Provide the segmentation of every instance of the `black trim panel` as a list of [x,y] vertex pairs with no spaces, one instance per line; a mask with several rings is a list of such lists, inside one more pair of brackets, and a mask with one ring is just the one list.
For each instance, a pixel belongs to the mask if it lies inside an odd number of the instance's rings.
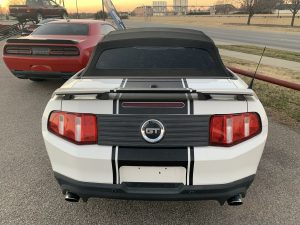
[[119,168],[123,166],[174,166],[178,167],[181,166],[187,168],[188,161],[187,150],[186,148],[149,148],[119,147],[118,164]]
[[189,185],[193,185],[193,181],[194,167],[194,159],[195,161],[194,152],[194,147],[191,147],[190,150],[190,168],[189,181]]
[[227,200],[235,195],[240,194],[245,197],[247,190],[253,181],[255,176],[253,175],[231,183],[214,185],[202,185],[186,186],[182,184],[161,184],[133,183],[111,184],[90,183],[77,181],[57,173],[54,174],[64,194],[67,191],[78,195],[83,198],[90,198],[94,197],[118,199],[145,200],[216,200],[223,204]]
[[113,179],[113,184],[117,184],[117,173],[116,169],[117,170],[115,165],[117,164],[115,164],[116,160],[116,148],[114,145],[112,148],[112,163]]
[[[209,124],[210,116],[204,115],[172,115],[140,114],[138,115],[97,115],[97,121],[99,121],[98,128],[99,133],[98,141],[98,145],[112,146],[143,147],[175,147],[204,146],[208,146],[209,138]],[[141,131],[141,127],[148,119],[155,119],[161,122],[164,126],[166,131],[163,139],[158,143],[152,144],[145,141],[142,136]]]
[[11,71],[17,78],[24,79],[68,79],[77,73],[73,72],[69,73],[51,72],[29,71]]

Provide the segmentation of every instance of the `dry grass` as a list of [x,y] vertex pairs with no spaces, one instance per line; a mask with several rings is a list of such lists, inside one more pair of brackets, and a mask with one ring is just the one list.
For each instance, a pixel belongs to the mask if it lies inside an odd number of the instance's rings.
[[[155,17],[151,17],[151,22],[155,23],[170,24],[175,24],[197,26],[197,25],[213,27],[234,27],[239,29],[268,31],[272,32],[276,31],[295,32],[300,32],[300,19],[298,18],[295,19],[295,28],[290,27],[291,18],[279,18],[272,16],[271,18],[269,15],[263,16],[261,15],[253,17],[251,26],[246,25],[247,20],[247,16],[239,16],[221,16],[220,17],[216,16],[177,16]],[[145,21],[145,17],[131,17],[130,20],[137,21]]]
[[[274,49],[270,48],[266,48],[266,50],[264,54],[264,56],[291,61],[298,62],[300,62],[300,52],[295,52],[283,50]],[[218,48],[233,51],[241,52],[249,54],[257,55],[261,55],[262,50],[263,52],[263,47],[261,47],[250,45],[218,45]]]
[[[264,65],[260,65],[258,72],[259,73],[266,75],[271,75],[276,78],[284,80],[293,82],[300,83],[300,75],[299,71],[290,70],[290,69],[283,68],[272,66]],[[225,65],[239,68],[244,70],[255,71],[256,67],[257,67],[257,63],[251,62],[252,61],[243,60],[231,57],[223,56],[222,55],[222,59]]]
[[[254,85],[254,89],[267,111],[269,116],[275,120],[281,123],[289,126],[294,128],[299,131],[300,127],[300,92],[264,82],[256,80]],[[266,66],[262,65],[259,70],[260,73],[270,74],[274,74],[274,77],[282,79],[296,82],[300,82],[300,76],[299,72],[280,68],[276,67]],[[232,66],[251,71],[255,71],[256,64],[248,61],[242,60],[238,60],[234,58],[228,57],[222,57],[222,58],[226,66]],[[250,78],[242,76],[239,76],[243,79],[249,84]]]

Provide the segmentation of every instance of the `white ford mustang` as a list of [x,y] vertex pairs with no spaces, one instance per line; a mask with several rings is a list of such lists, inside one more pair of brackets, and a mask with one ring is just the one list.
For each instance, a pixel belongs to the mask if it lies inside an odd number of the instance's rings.
[[224,67],[216,47],[211,39],[199,31],[181,29],[151,28],[112,32],[97,46],[87,68],[79,72],[54,93],[45,110],[42,121],[42,130],[45,143],[56,179],[61,187],[66,200],[76,202],[80,200],[86,201],[91,197],[157,200],[216,200],[223,204],[227,201],[229,205],[240,205],[254,178],[267,139],[268,127],[267,117],[263,107],[255,94],[240,78]]

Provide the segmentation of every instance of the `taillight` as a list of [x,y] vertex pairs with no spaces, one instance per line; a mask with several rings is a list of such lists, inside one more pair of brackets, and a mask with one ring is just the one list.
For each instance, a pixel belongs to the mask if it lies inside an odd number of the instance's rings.
[[19,46],[7,46],[5,49],[5,53],[7,54],[22,55],[31,55],[32,53],[32,52],[31,48]]
[[262,130],[260,116],[256,113],[241,113],[243,114],[221,115],[215,115],[211,117],[210,124],[210,144],[216,146],[231,146],[240,143],[253,137],[259,134]]
[[79,56],[80,54],[80,52],[78,48],[76,47],[57,47],[55,48],[51,48],[49,54],[53,56]]
[[4,52],[5,54],[24,55],[35,55],[64,56],[79,56],[80,54],[80,50],[76,47],[71,46],[69,47],[64,47],[54,46],[56,47],[50,46],[6,46]]
[[55,111],[51,113],[48,122],[48,130],[53,133],[63,138],[76,144],[96,144],[98,139],[97,120],[96,116],[92,114],[76,113],[63,112],[59,111]]

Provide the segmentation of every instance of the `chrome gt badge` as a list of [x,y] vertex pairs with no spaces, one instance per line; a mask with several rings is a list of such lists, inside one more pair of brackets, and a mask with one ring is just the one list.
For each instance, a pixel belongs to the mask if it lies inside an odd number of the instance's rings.
[[145,141],[149,142],[150,143],[157,143],[163,139],[165,133],[165,129],[163,125],[160,121],[153,119],[147,121],[142,125],[141,129],[141,133]]

